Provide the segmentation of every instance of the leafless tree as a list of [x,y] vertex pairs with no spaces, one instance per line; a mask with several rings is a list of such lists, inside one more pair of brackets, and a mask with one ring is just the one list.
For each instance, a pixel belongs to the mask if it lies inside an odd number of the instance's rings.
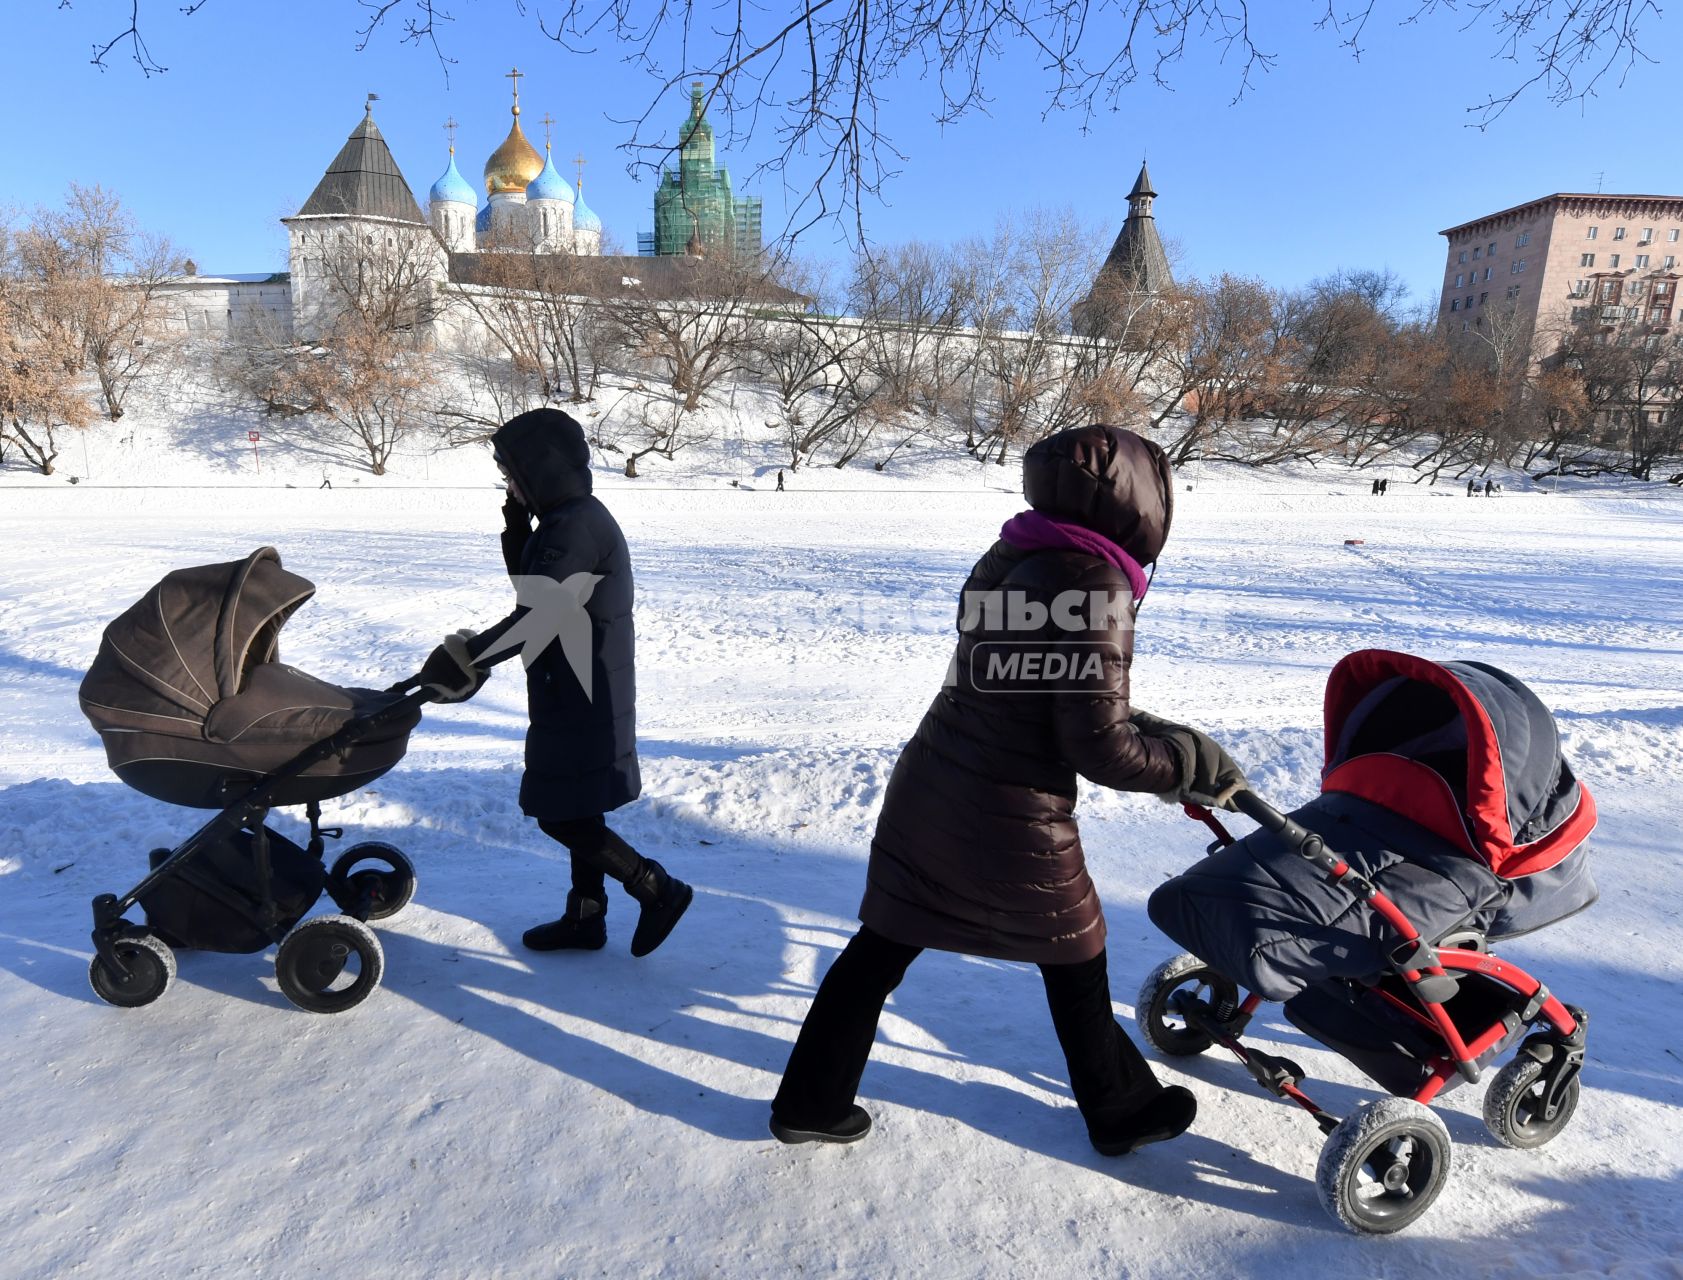
[[[1118,105],[1122,91],[1142,77],[1165,86],[1184,57],[1213,50],[1230,70],[1236,99],[1275,64],[1272,47],[1286,25],[1311,26],[1358,57],[1374,37],[1375,20],[1447,26],[1464,45],[1470,31],[1483,31],[1482,54],[1513,62],[1513,75],[1470,108],[1473,124],[1486,125],[1526,92],[1543,92],[1554,103],[1580,101],[1653,59],[1644,50],[1643,23],[1660,19],[1658,0],[1355,0],[1260,7],[1251,0],[976,0],[958,5],[925,0],[882,6],[870,0],[798,0],[782,6],[719,6],[699,0],[560,0],[540,7],[509,0],[517,15],[534,15],[543,34],[573,52],[613,50],[649,77],[648,105],[626,124],[632,167],[658,168],[675,150],[665,118],[671,90],[693,79],[703,82],[708,108],[727,123],[721,139],[728,149],[766,151],[766,134],[776,143],[758,169],[781,174],[811,155],[824,158],[800,186],[806,194],[794,220],[861,208],[904,162],[881,118],[886,94],[921,89],[929,116],[944,125],[988,107],[995,70],[1008,51],[1025,50],[1041,69],[1043,107],[1074,112],[1083,122]],[[384,34],[431,51],[449,75],[449,0],[360,0],[345,10],[364,46]],[[146,34],[163,13],[194,13],[210,0],[162,6],[158,0],[130,0],[92,55],[97,65],[128,57],[148,76],[166,70]],[[1273,37],[1258,26],[1274,22]]]
[[81,374],[83,351],[75,327],[63,318],[72,303],[56,293],[54,285],[26,275],[20,267],[15,234],[8,225],[0,221],[0,460],[7,444],[44,475],[52,475],[61,445],[60,430],[87,427],[96,415]]
[[655,370],[677,396],[683,412],[693,412],[721,380],[746,368],[763,322],[781,306],[768,292],[775,278],[776,259],[754,255],[721,254],[683,260],[687,274],[685,298],[656,298],[629,291],[605,299],[600,315],[609,340],[628,351],[642,366]]
[[354,228],[326,221],[307,236],[301,267],[313,289],[313,301],[304,317],[294,317],[295,327],[303,326],[303,340],[295,340],[272,328],[254,327],[238,334],[229,374],[274,412],[319,414],[336,425],[376,476],[384,474],[395,447],[411,432],[437,424],[438,357],[431,349],[432,325],[441,305],[433,286],[436,253],[443,252],[429,229],[396,224],[384,229]]
[[117,196],[98,186],[86,187],[72,182],[62,209],[39,209],[15,237],[16,271],[51,299],[55,313],[51,320],[72,335],[86,367],[98,382],[105,416],[113,421],[122,417],[125,397],[142,373],[173,348],[160,312],[163,286],[177,273],[179,255],[166,239],[144,233]]
[[856,255],[848,296],[849,311],[864,325],[869,352],[888,404],[900,410],[919,408],[932,415],[940,412],[954,383],[962,376],[961,366],[951,358],[955,352],[964,353],[969,344],[956,340],[973,290],[964,263],[948,248],[913,241]]
[[1151,426],[1162,427],[1173,414],[1180,413],[1168,452],[1173,465],[1221,453],[1216,430],[1254,415],[1268,403],[1276,373],[1274,294],[1259,280],[1225,274],[1209,282],[1194,282],[1179,291],[1178,305],[1184,308],[1186,326],[1182,340],[1171,347],[1164,361],[1162,392]]

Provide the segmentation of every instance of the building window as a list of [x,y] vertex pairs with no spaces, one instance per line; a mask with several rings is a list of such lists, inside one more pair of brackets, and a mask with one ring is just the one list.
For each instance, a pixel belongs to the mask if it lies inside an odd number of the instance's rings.
[[1637,268],[1648,268],[1651,255],[1646,254],[1635,255],[1634,264]]
[[1654,238],[1654,229],[1651,227],[1644,227],[1641,232],[1639,243],[1644,244],[1648,244],[1652,242]]
[[1496,242],[1490,242],[1487,247],[1487,256],[1494,256],[1497,250],[1497,246]]
[[1517,285],[1510,285],[1506,291],[1506,297],[1510,300],[1517,298],[1521,291],[1521,286]]
[[1526,269],[1526,260],[1522,258],[1513,260],[1510,270],[1513,275],[1522,272]]
[[1626,321],[1633,321],[1640,318],[1641,310],[1640,306],[1628,306],[1624,308],[1623,317]]
[[1626,238],[1626,227],[1620,226],[1615,228],[1613,238],[1616,241],[1620,241]]
[[1666,255],[1663,259],[1663,268],[1668,270],[1673,268],[1675,264],[1675,257],[1672,255]]
[[1468,252],[1464,250],[1460,252],[1458,259],[1458,264],[1466,264],[1468,260]]
[[1609,263],[1609,267],[1615,269],[1619,267],[1621,259],[1621,254],[1614,253],[1610,255]]
[[1620,290],[1620,282],[1613,280],[1603,280],[1600,287],[1600,300],[1605,303],[1617,300]]
[[1492,279],[1492,268],[1486,267],[1484,270],[1483,280],[1488,281]]
[[1472,251],[1472,257],[1475,261],[1479,259],[1481,255],[1481,247],[1475,246]]
[[1574,298],[1587,296],[1589,289],[1589,283],[1587,279],[1580,278],[1573,283],[1569,292],[1569,296]]
[[1591,225],[1586,228],[1586,239],[1593,240],[1597,238],[1599,229],[1597,225]]
[[1460,288],[1463,284],[1464,280],[1463,277],[1463,273],[1457,273],[1455,280],[1455,287]]
[[1515,247],[1520,248],[1528,245],[1530,238],[1530,232],[1524,232],[1516,237]]
[[1670,312],[1669,308],[1658,306],[1650,307],[1649,316],[1649,322],[1655,324],[1668,324],[1670,320]]
[[1464,309],[1471,310],[1474,304],[1474,296],[1470,294],[1464,298]]
[[1669,296],[1671,292],[1671,283],[1668,281],[1656,281],[1653,286],[1652,292],[1655,299],[1658,300]]
[[1480,292],[1477,305],[1482,306],[1486,301],[1488,297],[1488,292]]
[[1668,230],[1667,241],[1673,243],[1679,241],[1680,231],[1676,228]]
[[1580,267],[1591,268],[1595,266],[1596,255],[1593,253],[1583,253],[1580,257]]
[[1640,298],[1644,292],[1644,286],[1642,282],[1636,281],[1632,281],[1627,287],[1628,296],[1635,298]]
[[1461,300],[1458,298],[1452,300],[1451,307],[1452,312],[1457,312],[1460,310]]

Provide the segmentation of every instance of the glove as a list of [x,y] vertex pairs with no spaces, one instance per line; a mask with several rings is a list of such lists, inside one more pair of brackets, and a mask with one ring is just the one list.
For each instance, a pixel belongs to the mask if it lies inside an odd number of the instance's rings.
[[489,671],[474,664],[468,650],[468,642],[475,637],[475,631],[464,629],[450,634],[428,657],[418,676],[422,686],[432,692],[439,703],[457,703],[467,701],[480,690],[489,678]]
[[523,503],[511,494],[506,497],[502,510],[506,528],[512,531],[518,531],[524,535],[531,533],[533,514]]
[[519,573],[523,553],[532,532],[532,511],[510,494],[502,507],[505,527],[499,538],[507,572],[512,575]]
[[1159,798],[1169,803],[1191,804],[1211,809],[1234,809],[1233,799],[1239,792],[1249,790],[1247,778],[1224,749],[1207,734],[1191,727],[1164,720],[1143,711],[1134,711],[1129,719],[1138,732],[1168,742],[1180,757],[1182,768],[1180,785],[1176,791],[1162,793]]

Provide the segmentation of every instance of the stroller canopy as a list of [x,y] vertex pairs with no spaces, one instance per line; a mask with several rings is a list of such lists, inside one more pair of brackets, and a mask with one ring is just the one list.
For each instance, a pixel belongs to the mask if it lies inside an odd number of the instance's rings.
[[1325,698],[1326,761],[1322,790],[1358,796],[1401,814],[1480,861],[1503,879],[1524,876],[1553,868],[1577,848],[1596,824],[1595,804],[1563,758],[1555,721],[1536,695],[1520,681],[1493,666],[1473,661],[1436,662],[1397,652],[1373,649],[1354,652],[1340,661],[1330,675]]
[[[104,742],[109,762],[126,783],[160,800],[202,807],[221,807],[230,791],[280,768],[307,746],[327,738],[354,719],[391,704],[401,693],[338,687],[279,661],[278,635],[288,619],[314,592],[313,583],[285,570],[274,548],[263,546],[242,560],[172,571],[106,628],[98,653],[80,688],[81,707]],[[309,767],[281,793],[280,803],[299,803],[345,793],[383,773],[401,758],[419,711],[377,727],[370,736]]]
[[[239,693],[252,666],[278,661],[278,634],[290,615],[314,594],[314,584],[284,569],[276,549],[262,546],[243,560],[172,571],[106,628],[103,647],[116,661],[101,672],[107,682],[129,679],[165,700],[181,715],[203,721],[217,702]],[[107,686],[100,700],[113,707],[129,707],[132,702]]]

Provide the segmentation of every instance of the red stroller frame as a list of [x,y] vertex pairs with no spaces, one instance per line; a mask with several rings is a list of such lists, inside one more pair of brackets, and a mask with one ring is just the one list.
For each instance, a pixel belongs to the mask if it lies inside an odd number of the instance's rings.
[[[1453,1081],[1479,1082],[1481,1057],[1500,1052],[1524,1028],[1544,1024],[1496,1076],[1485,1095],[1484,1120],[1496,1139],[1512,1147],[1538,1147],[1564,1128],[1577,1104],[1587,1021],[1582,1010],[1566,1005],[1526,971],[1486,952],[1457,946],[1453,936],[1435,946],[1425,939],[1391,899],[1306,828],[1247,790],[1235,796],[1234,806],[1373,908],[1394,930],[1398,941],[1388,954],[1389,969],[1401,982],[1407,1000],[1382,986],[1372,988],[1387,1004],[1429,1031],[1443,1045],[1443,1056],[1430,1061],[1431,1074],[1411,1097],[1388,1097],[1341,1119],[1316,1103],[1300,1087],[1305,1072],[1293,1061],[1244,1046],[1240,1037],[1264,998],[1252,992],[1239,996],[1237,986],[1189,955],[1169,961],[1146,979],[1136,1012],[1148,1043],[1170,1054],[1196,1054],[1216,1042],[1230,1050],[1265,1089],[1304,1108],[1328,1136],[1316,1178],[1323,1203],[1347,1228],[1385,1234],[1409,1225],[1434,1201],[1449,1173],[1449,1138],[1441,1120],[1426,1108]],[[1502,1018],[1468,1038],[1445,1010],[1462,976],[1471,973],[1495,981],[1514,993],[1517,1017]],[[1185,813],[1207,825],[1221,847],[1234,839],[1209,810],[1187,804]],[[1185,1020],[1187,1030],[1178,1033],[1162,1023],[1165,1012]],[[1208,987],[1208,1000],[1195,993]]]

